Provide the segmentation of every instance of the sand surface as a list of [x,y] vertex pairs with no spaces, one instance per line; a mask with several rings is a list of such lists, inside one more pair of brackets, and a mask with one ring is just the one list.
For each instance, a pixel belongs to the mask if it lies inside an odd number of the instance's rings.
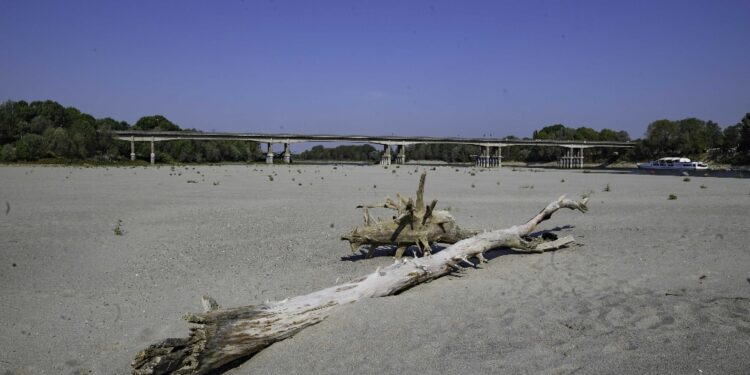
[[[574,197],[593,191],[589,214],[562,211],[541,226],[575,236],[580,244],[556,252],[529,255],[501,253],[484,266],[418,286],[398,296],[368,300],[345,307],[321,323],[275,344],[226,374],[399,374],[568,373],[735,374],[750,373],[750,179],[725,178],[657,176],[550,170],[489,170],[470,175],[471,168],[440,167],[428,171],[426,199],[439,199],[438,208],[449,208],[463,227],[494,229],[521,223],[562,193]],[[135,352],[160,339],[188,335],[182,313],[201,310],[200,297],[208,293],[224,306],[240,306],[307,293],[367,273],[393,261],[385,250],[372,260],[354,257],[339,235],[361,223],[361,213],[353,207],[362,202],[377,202],[398,192],[413,195],[418,179],[415,166],[385,169],[377,166],[229,166],[106,168],[3,166],[0,170],[0,374],[128,374]],[[114,234],[119,219],[123,235]]]

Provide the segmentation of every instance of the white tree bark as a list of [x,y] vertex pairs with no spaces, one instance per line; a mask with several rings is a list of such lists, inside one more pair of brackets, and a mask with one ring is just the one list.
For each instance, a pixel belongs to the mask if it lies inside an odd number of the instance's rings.
[[210,298],[204,296],[204,314],[188,314],[183,318],[196,325],[191,328],[190,338],[166,339],[138,353],[132,364],[134,374],[204,374],[236,360],[251,356],[274,342],[290,337],[304,328],[322,321],[337,307],[366,298],[389,296],[421,283],[443,276],[457,269],[459,262],[473,266],[472,258],[485,263],[484,253],[493,249],[504,247],[526,252],[541,252],[556,249],[573,241],[572,236],[549,242],[540,242],[536,240],[531,243],[523,239],[535,229],[538,224],[550,218],[553,213],[562,208],[576,209],[586,213],[586,199],[577,202],[561,197],[551,203],[525,224],[479,234],[456,243],[430,256],[419,258],[404,259],[366,276],[312,293],[262,305],[222,309]]

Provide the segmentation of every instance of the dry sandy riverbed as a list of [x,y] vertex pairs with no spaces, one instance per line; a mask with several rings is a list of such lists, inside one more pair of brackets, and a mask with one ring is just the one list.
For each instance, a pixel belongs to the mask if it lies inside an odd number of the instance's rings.
[[[643,176],[567,171],[491,170],[470,175],[471,168],[438,167],[428,173],[426,199],[438,198],[438,208],[450,207],[461,226],[488,229],[505,227],[524,221],[561,193],[574,197],[593,190],[589,214],[561,211],[543,226],[576,236],[580,245],[541,255],[502,254],[481,267],[416,287],[398,296],[369,300],[346,307],[327,320],[265,350],[226,374],[557,373],[627,373],[722,374],[750,372],[750,180],[693,177],[688,183],[678,176]],[[302,294],[362,275],[393,261],[386,253],[373,259],[341,260],[351,254],[339,235],[362,221],[355,204],[379,201],[398,192],[413,194],[418,178],[416,167],[280,166],[230,166],[106,168],[3,166],[0,172],[0,374],[127,374],[135,352],[157,340],[188,334],[182,313],[200,310],[200,295],[210,294],[224,306],[245,305]],[[120,219],[123,235],[113,234]]]

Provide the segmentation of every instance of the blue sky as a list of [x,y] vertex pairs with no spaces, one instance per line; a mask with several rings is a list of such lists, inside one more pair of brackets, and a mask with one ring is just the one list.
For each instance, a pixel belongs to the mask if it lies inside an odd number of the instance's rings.
[[442,136],[530,136],[534,129],[557,123],[628,131],[634,138],[642,136],[648,124],[655,119],[697,117],[718,122],[722,127],[738,122],[750,108],[750,1],[454,1],[64,1],[0,0],[0,100],[54,100],[100,117],[108,116],[133,123],[143,115],[162,114],[182,126],[211,131],[425,135]]

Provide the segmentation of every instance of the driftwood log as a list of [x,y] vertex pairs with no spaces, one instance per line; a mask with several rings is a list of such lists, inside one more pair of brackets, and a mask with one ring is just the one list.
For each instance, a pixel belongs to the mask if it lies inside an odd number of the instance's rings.
[[[396,245],[395,258],[400,259],[408,247],[415,244],[423,254],[431,254],[431,245],[435,243],[452,244],[477,234],[478,230],[467,230],[459,227],[451,213],[446,210],[435,210],[437,200],[432,200],[431,204],[425,204],[424,195],[426,172],[422,172],[420,178],[415,200],[398,195],[396,201],[387,196],[384,203],[376,204],[364,204],[356,207],[363,209],[364,226],[342,236],[341,239],[349,242],[352,252],[356,252],[363,246],[369,247],[367,257],[372,257],[376,248],[385,245]],[[369,209],[382,208],[394,210],[394,218],[377,220],[371,216]]]
[[205,374],[232,362],[249,357],[275,342],[288,338],[305,328],[320,322],[330,315],[336,308],[365,298],[380,297],[396,294],[420,283],[441,277],[459,269],[460,262],[474,267],[473,257],[479,262],[486,262],[484,252],[501,247],[505,247],[525,252],[541,252],[556,249],[574,241],[571,236],[548,242],[537,238],[532,241],[525,239],[542,222],[550,218],[553,213],[562,208],[574,209],[587,212],[586,199],[578,202],[561,197],[551,203],[526,223],[508,228],[482,233],[460,241],[432,255],[419,258],[405,258],[366,276],[338,285],[304,295],[266,304],[222,309],[210,297],[204,297],[204,314],[187,314],[184,318],[193,324],[189,337],[166,339],[139,352],[132,363],[133,374]]

